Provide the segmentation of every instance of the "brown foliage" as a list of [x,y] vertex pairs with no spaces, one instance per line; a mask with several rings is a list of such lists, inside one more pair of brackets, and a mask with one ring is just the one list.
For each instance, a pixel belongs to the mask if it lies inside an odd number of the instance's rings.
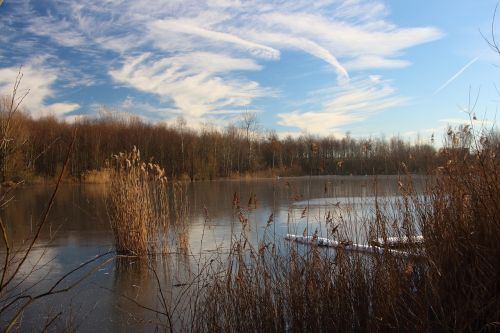
[[411,145],[399,138],[386,139],[354,139],[348,136],[342,139],[301,136],[296,139],[289,138],[281,139],[271,132],[267,137],[232,126],[222,131],[211,128],[205,128],[197,132],[183,125],[179,127],[146,123],[136,118],[125,118],[105,116],[98,118],[84,118],[72,125],[51,117],[32,119],[26,114],[18,113],[10,123],[20,128],[15,132],[23,134],[16,137],[15,156],[9,154],[3,167],[7,178],[15,176],[21,163],[32,173],[45,177],[53,177],[64,161],[64,148],[71,139],[71,133],[76,125],[79,129],[75,144],[75,151],[70,164],[69,173],[72,177],[81,178],[84,172],[106,168],[105,161],[114,152],[127,150],[135,144],[141,151],[145,159],[153,158],[164,167],[166,173],[170,178],[209,179],[249,174],[289,175],[322,174],[395,174],[402,171],[400,162],[405,162],[410,172],[425,173],[436,163],[436,153],[432,146],[424,144]]

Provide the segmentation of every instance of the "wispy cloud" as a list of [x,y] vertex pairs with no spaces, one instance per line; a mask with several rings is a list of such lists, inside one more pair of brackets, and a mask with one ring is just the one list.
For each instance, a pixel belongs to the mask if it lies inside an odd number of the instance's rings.
[[313,93],[311,97],[312,101],[321,101],[321,108],[318,110],[304,111],[295,111],[287,113],[282,113],[277,116],[280,118],[279,125],[296,128],[302,131],[324,135],[339,134],[341,127],[346,125],[364,120],[382,110],[391,108],[403,105],[408,99],[398,96],[395,90],[391,85],[390,81],[385,81],[377,76],[373,76],[367,79],[360,79],[354,78],[343,83],[338,87],[328,89],[324,89]]
[[145,120],[158,121],[162,121],[168,119],[173,119],[177,117],[182,115],[182,111],[178,109],[173,108],[169,108],[159,107],[146,102],[136,100],[133,96],[127,96],[127,98],[117,105],[116,104],[116,109],[129,114],[133,114],[137,115],[141,117]]
[[[293,12],[272,12],[261,17],[269,27],[276,28],[283,34],[291,38],[301,38],[316,43],[333,55],[344,61],[354,61],[359,64],[363,63],[363,68],[380,68],[379,63],[384,63],[385,66],[399,56],[400,51],[413,46],[441,38],[443,34],[438,30],[430,27],[418,28],[400,28],[384,21],[385,11],[381,8],[374,12],[374,16],[367,19],[357,6],[353,5],[351,15],[359,15],[366,19],[362,21],[354,20],[338,17],[332,19],[325,14],[329,11],[324,11],[322,16],[315,13]],[[350,3],[346,1],[342,3],[347,9]],[[373,7],[377,7],[378,3],[372,2]],[[367,10],[367,2],[362,10]],[[353,1],[352,4],[359,4],[359,1]],[[379,59],[378,63],[372,59]]]
[[365,56],[360,56],[343,64],[349,70],[364,70],[376,68],[381,69],[394,69],[403,68],[409,66],[410,62],[406,60],[398,59],[392,59],[376,56],[370,55]]
[[[51,115],[62,117],[71,112],[77,110],[80,106],[76,103],[59,102],[55,103],[49,103],[48,100],[52,97],[54,97],[56,93],[53,87],[58,79],[58,72],[46,65],[46,58],[42,57],[34,57],[25,65],[21,69],[23,76],[17,94],[18,98],[27,94],[22,102],[21,107],[28,112],[35,118]],[[12,94],[13,85],[21,67],[0,68],[0,95],[9,96]]]
[[198,121],[209,114],[216,113],[218,109],[224,109],[229,106],[238,107],[244,107],[249,105],[253,98],[266,95],[266,91],[260,87],[258,83],[249,80],[225,77],[225,73],[237,70],[244,71],[257,70],[261,67],[249,59],[242,59],[233,58],[219,54],[213,54],[205,52],[200,52],[164,58],[155,59],[148,52],[137,57],[128,58],[119,68],[110,71],[109,74],[118,82],[123,83],[136,89],[154,94],[162,98],[166,98],[172,101],[176,108],[183,112],[186,117],[194,121]]
[[41,107],[39,112],[34,113],[33,115],[37,117],[44,116],[53,116],[63,118],[72,112],[78,110],[80,107],[80,105],[76,103],[54,103],[48,105],[44,107]]
[[60,45],[68,47],[80,47],[85,45],[87,41],[83,35],[72,27],[72,23],[64,19],[60,20],[49,15],[47,16],[35,16],[31,17],[26,31],[35,35],[42,36],[52,39]]
[[[323,61],[333,69],[339,85],[331,101],[332,105],[308,114],[319,124],[326,114],[336,114],[336,123],[346,123],[366,117],[365,112],[357,113],[360,109],[367,110],[355,96],[364,91],[358,79],[348,80],[358,70],[371,70],[406,67],[411,63],[403,57],[405,49],[441,38],[444,33],[433,27],[401,27],[387,20],[389,12],[382,0],[322,0],[318,1],[298,0],[294,1],[226,0],[209,1],[191,0],[155,1],[151,0],[117,1],[90,0],[83,2],[59,0],[48,10],[35,10],[35,1],[21,0],[23,9],[16,10],[17,25],[15,33],[31,38],[40,46],[47,40],[64,48],[64,52],[76,51],[74,66],[87,69],[86,73],[73,72],[72,76],[80,74],[89,85],[98,80],[88,73],[97,77],[99,72],[107,73],[113,84],[127,86],[137,91],[154,95],[165,106],[159,109],[177,110],[189,118],[199,121],[223,115],[222,110],[238,112],[249,106],[258,98],[271,95],[276,89],[264,86],[253,76],[249,79],[249,73],[265,69],[269,62],[278,62],[285,51],[295,51]],[[379,108],[390,107],[396,97],[375,98],[373,90],[369,97],[378,101]],[[342,101],[352,95],[358,106],[351,109]],[[283,123],[297,123],[291,114],[282,118]],[[342,112],[324,112],[339,107],[334,102],[343,103]],[[51,91],[39,98],[38,105],[44,105],[43,100],[55,92]],[[36,48],[18,49],[25,53]],[[61,51],[57,57],[69,57]],[[84,65],[76,62],[86,58]],[[54,88],[54,81],[46,87]],[[297,109],[297,114],[307,114]],[[59,72],[58,81],[64,75]],[[10,21],[5,26],[13,27]]]
[[466,118],[448,118],[439,120],[442,123],[446,123],[444,124],[452,126],[463,125],[472,125],[480,129],[484,127],[489,128],[487,127],[492,127],[497,125],[497,121],[489,119],[483,118],[472,119]]
[[469,67],[476,62],[479,58],[480,57],[477,57],[473,59],[464,66],[452,76],[442,85],[433,93],[433,96],[437,95],[437,94],[443,90],[450,84],[455,80]]
[[150,28],[153,33],[159,35],[166,32],[172,33],[177,33],[195,36],[218,43],[229,43],[248,51],[254,55],[261,57],[272,59],[277,59],[280,55],[280,51],[271,47],[250,41],[233,34],[210,30],[182,20],[177,19],[175,20],[160,20],[153,22]]

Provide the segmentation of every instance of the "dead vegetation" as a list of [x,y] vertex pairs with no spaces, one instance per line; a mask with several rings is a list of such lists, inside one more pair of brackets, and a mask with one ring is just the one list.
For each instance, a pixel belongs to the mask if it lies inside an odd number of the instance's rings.
[[117,253],[139,255],[168,253],[170,246],[170,237],[171,225],[175,226],[178,248],[185,248],[187,244],[187,229],[188,204],[184,186],[180,182],[168,183],[164,169],[157,164],[151,162],[147,163],[141,160],[140,151],[134,146],[130,152],[113,155],[111,163],[113,171],[111,177],[108,205],[111,226],[115,240],[115,245]]
[[[387,240],[388,236],[402,237],[411,240],[421,232],[425,240],[420,245],[408,241],[403,250],[410,255],[402,256],[390,251],[370,255],[346,251],[341,245],[334,251],[322,248],[315,244],[306,248],[291,243],[280,249],[280,245],[264,240],[255,247],[244,235],[232,245],[228,259],[216,261],[206,279],[199,310],[195,319],[196,331],[223,332],[229,331],[248,332],[309,332],[400,331],[463,332],[494,331],[499,329],[500,305],[500,171],[499,143],[491,140],[492,136],[485,132],[476,138],[468,126],[448,133],[448,146],[442,151],[446,161],[433,175],[424,196],[415,194],[410,182],[401,183],[401,198],[397,206],[399,219],[395,220],[380,204],[375,207],[375,220],[371,223],[368,236]],[[343,222],[331,220],[336,226]]]
[[163,170],[157,164],[142,162],[139,151],[134,147],[130,153],[121,153],[112,156],[112,165],[114,170],[110,187],[110,194],[108,203],[111,226],[115,239],[117,253],[141,255],[156,253],[164,253],[168,251],[169,208],[167,180]]

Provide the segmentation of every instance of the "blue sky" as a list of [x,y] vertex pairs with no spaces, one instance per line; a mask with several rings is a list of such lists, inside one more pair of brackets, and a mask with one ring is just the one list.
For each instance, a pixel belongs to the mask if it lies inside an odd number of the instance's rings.
[[193,129],[212,124],[221,128],[237,121],[245,111],[257,111],[262,128],[275,130],[282,135],[303,133],[342,136],[347,132],[356,137],[397,135],[428,140],[432,133],[441,137],[445,125],[456,125],[467,120],[466,110],[470,96],[479,96],[475,111],[479,120],[489,125],[495,117],[499,96],[495,87],[500,69],[500,57],[491,50],[478,31],[489,34],[496,0],[389,1],[377,0],[256,1],[220,0],[208,1],[100,0],[78,1],[57,0],[49,1],[5,0],[0,9],[0,94],[8,94],[21,65],[23,74],[21,91],[30,91],[22,105],[35,117],[52,114],[70,122],[82,115],[95,116],[104,108],[136,114],[148,121],[172,123],[182,116]]

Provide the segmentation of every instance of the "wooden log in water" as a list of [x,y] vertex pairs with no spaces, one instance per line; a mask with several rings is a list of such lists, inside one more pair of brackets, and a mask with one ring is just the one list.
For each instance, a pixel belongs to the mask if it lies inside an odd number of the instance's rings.
[[408,257],[409,256],[416,256],[416,254],[405,251],[390,249],[385,248],[373,245],[358,244],[346,243],[322,237],[310,236],[305,236],[290,234],[285,235],[285,240],[294,241],[301,244],[316,245],[322,247],[326,247],[341,248],[348,251],[354,251],[359,252],[379,254],[390,253],[395,255]]
[[395,237],[387,237],[384,241],[384,238],[377,238],[377,240],[373,242],[372,241],[373,245],[380,247],[386,246],[391,247],[399,247],[407,245],[419,245],[423,244],[425,238],[421,235],[417,235],[419,236],[413,236],[409,237],[405,236]]

